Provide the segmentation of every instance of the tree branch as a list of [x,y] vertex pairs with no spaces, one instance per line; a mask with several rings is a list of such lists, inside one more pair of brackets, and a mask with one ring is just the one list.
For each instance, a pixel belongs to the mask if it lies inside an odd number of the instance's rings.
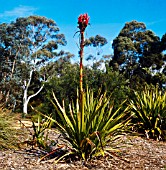
[[34,94],[28,97],[27,101],[29,102],[30,99],[34,97],[38,94],[40,93],[44,86],[44,84],[43,84],[38,91]]

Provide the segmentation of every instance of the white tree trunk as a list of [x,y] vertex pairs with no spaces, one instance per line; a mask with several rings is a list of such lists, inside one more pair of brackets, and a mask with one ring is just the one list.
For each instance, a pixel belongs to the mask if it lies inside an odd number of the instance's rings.
[[23,104],[23,114],[26,115],[28,114],[28,101],[26,100]]
[[24,116],[28,114],[28,104],[30,99],[34,97],[38,94],[39,94],[42,89],[43,89],[44,85],[44,83],[40,88],[35,94],[31,95],[28,97],[27,92],[28,94],[28,89],[30,85],[32,77],[33,71],[32,69],[30,73],[30,78],[27,84],[25,80],[24,83],[24,88],[23,103],[23,112]]
[[35,97],[38,93],[39,94],[42,89],[43,89],[44,85],[45,84],[43,84],[38,91],[34,94],[28,97],[27,96],[28,89],[25,89],[24,92],[23,105],[23,114],[26,115],[28,114],[28,104],[31,98]]

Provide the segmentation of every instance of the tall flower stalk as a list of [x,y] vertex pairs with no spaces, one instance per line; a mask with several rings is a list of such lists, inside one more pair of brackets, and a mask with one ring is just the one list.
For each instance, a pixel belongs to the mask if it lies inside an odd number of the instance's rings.
[[80,91],[83,92],[83,63],[84,47],[84,33],[87,26],[89,22],[89,18],[88,14],[83,14],[79,16],[78,19],[78,27],[80,30],[80,35],[81,39],[80,44],[80,49],[79,53],[80,57]]
[[83,84],[83,68],[84,38],[84,34],[85,30],[88,25],[89,21],[89,17],[86,13],[78,17],[78,26],[80,34],[80,49],[79,53],[80,57],[80,82],[79,97],[77,93],[77,98],[75,102],[72,101],[69,105],[69,109],[66,110],[64,101],[60,104],[54,93],[53,92],[53,96],[54,100],[50,100],[55,108],[56,112],[59,116],[60,120],[56,120],[46,115],[45,116],[53,122],[55,122],[57,128],[63,136],[67,142],[65,148],[69,148],[68,153],[64,152],[64,154],[61,158],[57,157],[57,161],[69,155],[73,155],[77,156],[82,159],[88,160],[96,156],[100,156],[107,152],[111,151],[111,147],[108,146],[111,142],[117,139],[123,130],[126,124],[128,123],[129,119],[124,120],[126,117],[127,111],[122,109],[124,101],[116,111],[113,107],[111,100],[111,96],[107,96],[106,92],[102,94],[99,89],[98,97],[94,97],[93,89],[92,91],[87,88],[84,93]]
[[83,63],[84,47],[84,34],[85,30],[89,23],[89,18],[88,14],[81,14],[78,18],[78,27],[80,30],[80,39],[81,37],[80,45],[80,49],[79,53],[80,57],[80,94],[79,92],[80,96],[80,120],[81,124],[80,125],[80,129],[84,128],[82,127],[84,122],[84,97],[83,82]]

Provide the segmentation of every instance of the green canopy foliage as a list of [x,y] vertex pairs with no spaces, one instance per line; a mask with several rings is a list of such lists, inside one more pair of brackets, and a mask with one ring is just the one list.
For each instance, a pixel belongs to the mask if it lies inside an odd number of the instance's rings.
[[163,80],[158,79],[158,81],[154,81],[154,79],[151,70],[151,73],[148,72],[144,70],[148,70],[146,69],[155,70],[155,72],[160,72],[164,65],[164,54],[162,53],[165,47],[164,43],[165,41],[165,36],[162,37],[162,40],[157,36],[150,30],[147,30],[145,24],[140,22],[134,21],[130,21],[132,22],[127,22],[120,32],[118,36],[113,40],[113,42],[112,46],[114,51],[114,55],[111,61],[110,62],[110,66],[114,68],[116,70],[120,70],[121,72],[125,72],[126,76],[126,78],[130,79],[131,86],[133,86],[138,81],[137,85],[144,83],[142,82],[155,83],[153,84],[160,83],[162,87]]
[[[66,45],[66,42],[64,34],[59,34],[59,29],[56,23],[52,20],[44,17],[38,16],[31,16],[24,18],[17,18],[16,21],[12,21],[11,23],[7,24],[6,23],[0,24],[0,35],[1,33],[0,42],[0,74],[1,80],[0,84],[2,92],[6,98],[5,100],[9,102],[9,96],[12,96],[15,101],[21,96],[22,86],[30,79],[29,75],[30,71],[39,71],[42,66],[46,64],[49,60],[57,55],[56,51],[60,45]],[[41,81],[38,81],[39,85],[37,84],[35,85],[40,87],[40,83],[44,76],[39,74],[36,78]],[[16,94],[12,92],[18,92]]]

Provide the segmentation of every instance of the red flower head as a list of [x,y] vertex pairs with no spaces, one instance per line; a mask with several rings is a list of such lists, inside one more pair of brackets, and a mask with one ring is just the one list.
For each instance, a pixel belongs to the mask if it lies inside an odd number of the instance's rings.
[[78,22],[79,26],[78,26],[81,31],[84,31],[87,26],[89,22],[89,18],[88,14],[81,14],[78,18]]

